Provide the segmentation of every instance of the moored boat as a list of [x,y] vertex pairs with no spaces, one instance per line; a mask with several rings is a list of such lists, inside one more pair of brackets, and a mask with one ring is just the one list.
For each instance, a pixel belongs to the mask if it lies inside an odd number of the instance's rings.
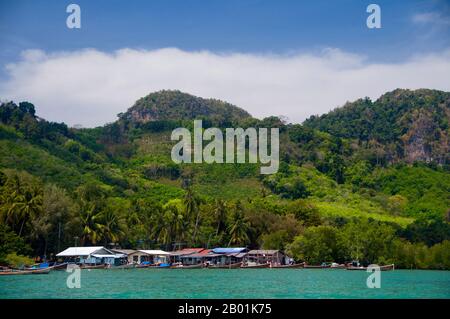
[[345,269],[347,266],[344,264],[342,264],[332,263],[330,267],[332,269]]
[[174,265],[170,266],[170,269],[199,269],[204,268],[204,265],[202,264],[189,265],[185,265],[179,264],[181,265]]
[[311,265],[305,264],[304,263],[303,268],[308,269],[322,269],[331,268],[331,265],[324,264],[320,265]]
[[48,263],[41,263],[43,264],[38,264],[28,268],[20,269],[23,270],[32,270],[45,269],[58,270],[62,270],[67,268],[68,263],[64,263],[60,264],[55,263],[50,266]]
[[104,269],[108,267],[108,265],[106,264],[100,264],[94,265],[82,264],[80,268],[83,269]]
[[304,264],[303,263],[299,263],[297,264],[281,265],[271,265],[270,268],[282,269],[291,268],[303,268]]
[[69,263],[63,263],[59,264],[55,264],[49,268],[52,268],[52,270],[63,270],[67,269],[67,267]]
[[132,269],[137,268],[137,264],[123,264],[125,265],[113,266],[109,267],[109,269],[118,269],[116,270],[123,269]]
[[[380,271],[390,271],[395,269],[395,265],[393,264],[389,264],[391,265],[387,265],[379,266]],[[358,266],[350,266],[345,268],[347,269],[345,270],[358,270],[367,271],[368,267]]]
[[227,264],[209,265],[207,268],[212,269],[235,269],[240,268],[242,263],[240,262],[237,263]]
[[270,266],[271,265],[267,263],[265,264],[255,264],[245,265],[241,265],[240,269],[241,268],[246,269],[254,269],[265,268],[269,268]]
[[172,266],[168,263],[160,263],[158,264],[154,267],[152,268],[156,268],[160,269],[162,268],[166,269],[170,269],[170,266]]
[[41,268],[43,269],[28,270],[24,270],[14,269],[4,270],[0,271],[0,275],[22,275],[41,274],[48,274],[51,270],[51,268]]
[[386,271],[395,270],[395,265],[393,264],[389,264],[391,265],[386,265],[380,266],[380,270],[382,271]]

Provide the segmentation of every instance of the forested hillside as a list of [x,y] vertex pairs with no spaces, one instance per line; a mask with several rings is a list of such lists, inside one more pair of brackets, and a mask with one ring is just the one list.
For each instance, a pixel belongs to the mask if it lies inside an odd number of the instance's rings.
[[[0,243],[0,263],[14,263],[37,255],[49,257],[67,246],[99,244],[104,245],[116,244],[124,248],[161,248],[169,250],[181,243],[187,246],[209,247],[234,245],[285,250],[298,260],[313,263],[358,259],[366,263],[394,262],[400,267],[450,269],[450,194],[449,141],[450,93],[431,90],[394,90],[373,102],[368,99],[355,101],[324,115],[311,117],[303,125],[286,123],[276,117],[257,120],[240,108],[219,100],[198,98],[178,91],[156,92],[140,99],[114,122],[101,127],[85,129],[70,128],[61,123],[52,123],[38,117],[39,108],[28,102],[7,102],[0,105]],[[259,174],[258,164],[174,164],[170,157],[172,129],[179,126],[192,127],[192,119],[202,119],[205,127],[279,127],[281,164],[278,173],[267,176]]]
[[446,164],[450,164],[450,143],[449,138],[450,108],[450,93],[440,91],[423,89],[414,91],[398,89],[382,96],[374,102],[367,98],[350,103],[327,114],[320,116],[314,116],[304,122],[305,127],[317,129],[327,132],[337,137],[355,139],[360,143],[364,143],[374,150],[379,152],[381,161],[391,163],[403,160],[409,163],[416,161],[422,161]]

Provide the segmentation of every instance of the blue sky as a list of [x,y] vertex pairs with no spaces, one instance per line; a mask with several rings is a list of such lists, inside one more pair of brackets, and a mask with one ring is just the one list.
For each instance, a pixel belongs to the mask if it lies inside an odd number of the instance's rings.
[[[152,0],[142,1],[94,0],[50,1],[0,0],[0,95],[2,99],[29,100],[38,105],[38,113],[48,119],[91,126],[114,120],[116,114],[124,110],[140,97],[158,89],[179,89],[199,96],[220,98],[243,107],[255,116],[286,115],[295,122],[300,122],[310,115],[323,113],[350,100],[366,96],[377,98],[383,93],[398,87],[414,89],[424,87],[450,91],[450,2],[445,0],[343,0],[337,1],[191,0]],[[71,3],[80,4],[82,29],[66,28],[66,7]],[[381,29],[368,29],[366,8],[371,2],[381,6]],[[63,92],[56,100],[54,92]]]
[[[365,55],[376,61],[393,61],[402,59],[414,52],[428,52],[450,47],[450,17],[449,2],[416,0],[376,1],[347,0],[333,1],[317,0],[313,1],[215,0],[156,0],[138,1],[98,0],[56,1],[0,0],[0,61],[4,63],[13,60],[21,50],[33,48],[49,51],[71,50],[89,47],[109,51],[125,47],[147,49],[175,47],[185,50],[198,50],[205,49],[218,52],[269,52],[284,53],[320,50],[325,47],[335,47],[348,51]],[[82,10],[82,29],[70,31],[65,24],[67,4],[78,3]],[[366,6],[374,1],[382,8],[382,28],[377,30],[367,28],[365,22],[367,17]],[[448,25],[438,25],[439,21],[415,22],[414,16],[428,12],[440,14]]]

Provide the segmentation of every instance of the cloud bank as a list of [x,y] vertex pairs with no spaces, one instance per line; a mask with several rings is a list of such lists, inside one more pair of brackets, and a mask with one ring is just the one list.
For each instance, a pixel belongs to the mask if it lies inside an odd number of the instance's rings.
[[300,122],[314,114],[321,114],[345,103],[366,96],[375,99],[385,92],[398,88],[429,88],[450,91],[450,51],[427,55],[415,56],[398,64],[380,64],[367,62],[364,57],[334,49],[328,49],[319,54],[265,55],[232,53],[222,54],[207,51],[189,52],[173,48],[165,48],[151,51],[128,49],[119,50],[113,53],[107,53],[92,49],[68,52],[48,53],[37,50],[24,51],[18,63],[6,65],[7,78],[0,86],[0,98],[17,101],[28,100],[36,105],[38,115],[49,120],[92,127],[114,121],[117,114],[126,110],[139,98],[151,92],[166,89],[176,89],[205,98],[212,97],[225,100],[245,109],[254,116],[260,118],[271,115],[285,115],[292,122]]

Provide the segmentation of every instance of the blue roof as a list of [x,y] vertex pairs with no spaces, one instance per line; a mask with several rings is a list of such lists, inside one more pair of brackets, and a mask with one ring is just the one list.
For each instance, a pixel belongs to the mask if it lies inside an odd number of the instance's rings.
[[239,253],[246,250],[246,248],[214,248],[213,251],[213,253],[223,254],[234,253]]

